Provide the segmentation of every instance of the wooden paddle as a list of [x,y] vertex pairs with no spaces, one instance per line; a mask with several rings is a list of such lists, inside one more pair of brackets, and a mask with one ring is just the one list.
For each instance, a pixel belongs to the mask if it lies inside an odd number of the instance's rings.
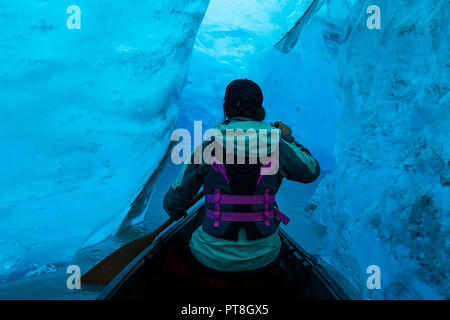
[[[81,282],[88,284],[106,285],[125,267],[145,249],[152,243],[154,239],[172,223],[177,219],[174,218],[170,218],[153,232],[145,236],[135,240],[118,249],[97,264],[81,277]],[[198,202],[204,195],[204,191],[202,191],[196,195],[189,207],[190,208]]]

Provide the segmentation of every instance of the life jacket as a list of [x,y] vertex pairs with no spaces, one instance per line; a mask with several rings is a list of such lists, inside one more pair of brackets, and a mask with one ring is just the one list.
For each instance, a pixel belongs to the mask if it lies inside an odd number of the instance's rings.
[[[247,239],[251,240],[269,236],[277,231],[280,221],[287,225],[290,219],[278,210],[275,198],[279,185],[278,175],[261,175],[262,164],[226,164],[220,163],[212,156],[213,161],[209,166],[204,177],[205,203],[205,213],[202,227],[208,233],[216,237],[225,239],[236,240],[240,228],[245,228]],[[270,166],[270,162],[264,166]]]

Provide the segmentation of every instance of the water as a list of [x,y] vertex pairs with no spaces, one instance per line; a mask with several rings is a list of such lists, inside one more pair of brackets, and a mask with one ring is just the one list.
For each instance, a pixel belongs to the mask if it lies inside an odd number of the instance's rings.
[[[178,174],[179,167],[169,163],[166,168],[164,173],[158,181],[145,214],[144,222],[126,229],[121,233],[98,244],[79,250],[70,263],[80,266],[82,273],[89,269],[108,255],[127,243],[151,232],[168,218],[162,207],[162,201],[165,193]],[[66,267],[69,263],[62,263],[55,268],[38,273],[30,278],[26,278],[22,275],[21,279],[9,282],[0,286],[0,299],[42,299],[71,300],[75,299],[88,300],[95,299],[104,286],[82,285],[81,290],[68,290],[66,284],[67,276]],[[321,179],[326,174],[323,174],[318,180],[311,184],[301,184],[288,181],[284,181],[278,194],[278,203],[280,207],[291,219],[290,225],[284,227],[291,236],[308,252],[313,253],[320,249],[326,230],[324,226],[313,223],[303,217],[304,209]],[[347,286],[344,280],[343,285]]]

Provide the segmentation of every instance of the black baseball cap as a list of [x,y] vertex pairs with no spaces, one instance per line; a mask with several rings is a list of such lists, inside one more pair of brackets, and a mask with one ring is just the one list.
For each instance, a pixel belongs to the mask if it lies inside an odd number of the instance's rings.
[[263,101],[263,94],[259,86],[254,82],[246,78],[242,79],[238,79],[231,82],[227,87],[225,93],[225,100],[228,101],[234,105],[238,102],[240,98],[247,97],[255,101],[256,105],[261,106]]

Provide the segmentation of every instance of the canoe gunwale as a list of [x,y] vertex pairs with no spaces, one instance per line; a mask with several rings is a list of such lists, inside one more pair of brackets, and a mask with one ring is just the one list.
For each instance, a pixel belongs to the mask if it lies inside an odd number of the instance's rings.
[[305,261],[311,266],[311,270],[319,280],[323,282],[326,286],[330,293],[332,293],[336,300],[350,300],[350,298],[338,284],[329,274],[323,266],[318,262],[316,258],[307,252],[290,236],[280,226],[279,231],[281,237],[285,240],[297,250]]
[[145,264],[146,260],[151,260],[153,250],[164,242],[170,239],[175,234],[193,220],[204,205],[204,201],[198,201],[200,202],[191,209],[187,217],[174,223],[173,225],[160,235],[144,250],[134,259],[119,273],[111,281],[102,291],[99,295],[96,300],[108,300],[112,298],[117,291],[136,270]]
[[[204,208],[204,201],[198,202],[190,211],[186,218],[177,221],[157,238],[142,252],[119,273],[102,291],[97,298],[97,300],[108,300],[117,299],[116,295],[132,276],[139,272],[145,272],[146,263],[152,260],[153,256],[163,247],[179,232],[189,224],[195,223],[194,219],[198,218],[198,213]],[[351,300],[345,292],[329,274],[323,266],[318,263],[316,258],[307,252],[280,227],[279,232],[281,239],[294,248],[293,252],[299,254],[304,267],[310,268],[311,273],[316,277],[316,281],[319,281],[333,298],[337,300]]]

